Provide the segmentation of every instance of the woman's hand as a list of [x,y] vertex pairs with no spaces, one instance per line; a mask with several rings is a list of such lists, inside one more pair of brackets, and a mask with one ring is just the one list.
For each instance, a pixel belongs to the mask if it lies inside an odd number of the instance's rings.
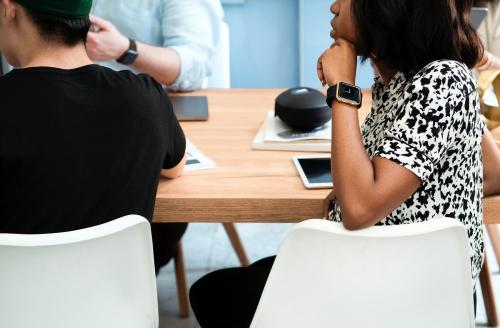
[[122,35],[113,24],[99,17],[91,15],[90,19],[94,27],[98,29],[98,32],[89,31],[87,38],[87,53],[91,60],[96,61],[114,60],[119,58],[128,50],[130,42],[129,42],[128,38]]
[[317,69],[318,77],[323,86],[327,85],[332,86],[340,82],[343,82],[351,84],[355,84],[356,71],[357,65],[357,58],[355,46],[344,39],[338,38],[336,42],[319,57],[317,65]]

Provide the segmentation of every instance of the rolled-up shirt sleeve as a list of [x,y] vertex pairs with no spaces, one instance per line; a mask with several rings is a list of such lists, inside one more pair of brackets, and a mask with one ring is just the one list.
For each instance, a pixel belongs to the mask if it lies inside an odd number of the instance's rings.
[[172,90],[187,91],[200,88],[205,78],[211,74],[210,60],[214,52],[219,39],[220,27],[223,15],[222,8],[219,1],[215,0],[165,0],[162,15],[162,26],[163,46],[172,49],[178,54],[181,64],[180,73],[175,82],[167,87]]
[[458,104],[463,104],[467,97],[460,83],[452,80],[449,74],[442,76],[426,74],[416,79],[406,92],[404,101],[398,111],[393,126],[384,133],[384,137],[376,151],[373,157],[379,156],[395,162],[411,171],[423,181],[427,180],[453,141],[455,136],[461,127],[464,119],[464,111],[456,108],[463,108]]

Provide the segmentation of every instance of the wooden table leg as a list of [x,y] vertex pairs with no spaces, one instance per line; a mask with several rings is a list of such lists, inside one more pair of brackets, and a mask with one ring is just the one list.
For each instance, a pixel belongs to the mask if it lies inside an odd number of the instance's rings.
[[249,261],[238,234],[235,225],[232,223],[223,223],[223,225],[234,249],[237,255],[242,266],[245,267],[250,265]]
[[180,317],[185,318],[189,316],[189,305],[187,284],[186,277],[182,245],[182,241],[179,241],[177,253],[175,257],[174,256],[175,272],[177,285],[177,289],[179,306]]
[[500,233],[498,229],[498,225],[494,224],[486,224],[486,226],[489,238],[493,247],[495,256],[498,264],[500,267]]
[[487,258],[485,252],[484,264],[482,270],[480,274],[480,281],[482,293],[487,315],[488,325],[492,327],[498,327],[498,321],[496,305],[494,295],[492,281],[488,263]]

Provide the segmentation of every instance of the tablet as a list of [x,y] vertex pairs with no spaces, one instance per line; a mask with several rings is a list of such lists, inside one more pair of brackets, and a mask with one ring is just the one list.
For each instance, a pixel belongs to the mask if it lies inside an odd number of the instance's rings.
[[171,101],[175,115],[179,121],[204,121],[208,120],[208,101],[206,96],[170,96]]
[[474,28],[478,29],[481,24],[485,18],[488,13],[488,9],[486,8],[473,8],[472,12],[471,21]]
[[326,156],[306,157],[297,156],[293,158],[294,163],[303,182],[304,186],[308,189],[322,189],[333,188],[333,183],[332,179],[331,172],[330,156]]

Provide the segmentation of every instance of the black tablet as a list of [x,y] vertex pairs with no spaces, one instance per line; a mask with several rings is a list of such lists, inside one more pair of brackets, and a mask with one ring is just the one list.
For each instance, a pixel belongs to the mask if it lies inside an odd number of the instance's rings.
[[486,8],[473,8],[472,12],[471,21],[473,25],[477,30],[486,17],[488,13],[488,9]]
[[331,172],[330,156],[320,157],[302,157],[298,156],[293,158],[293,160],[301,178],[306,188],[311,189],[322,189],[333,188],[333,183],[332,179]]
[[176,116],[179,121],[204,121],[208,120],[209,115],[208,110],[208,101],[206,96],[169,96],[172,103],[174,112]]

